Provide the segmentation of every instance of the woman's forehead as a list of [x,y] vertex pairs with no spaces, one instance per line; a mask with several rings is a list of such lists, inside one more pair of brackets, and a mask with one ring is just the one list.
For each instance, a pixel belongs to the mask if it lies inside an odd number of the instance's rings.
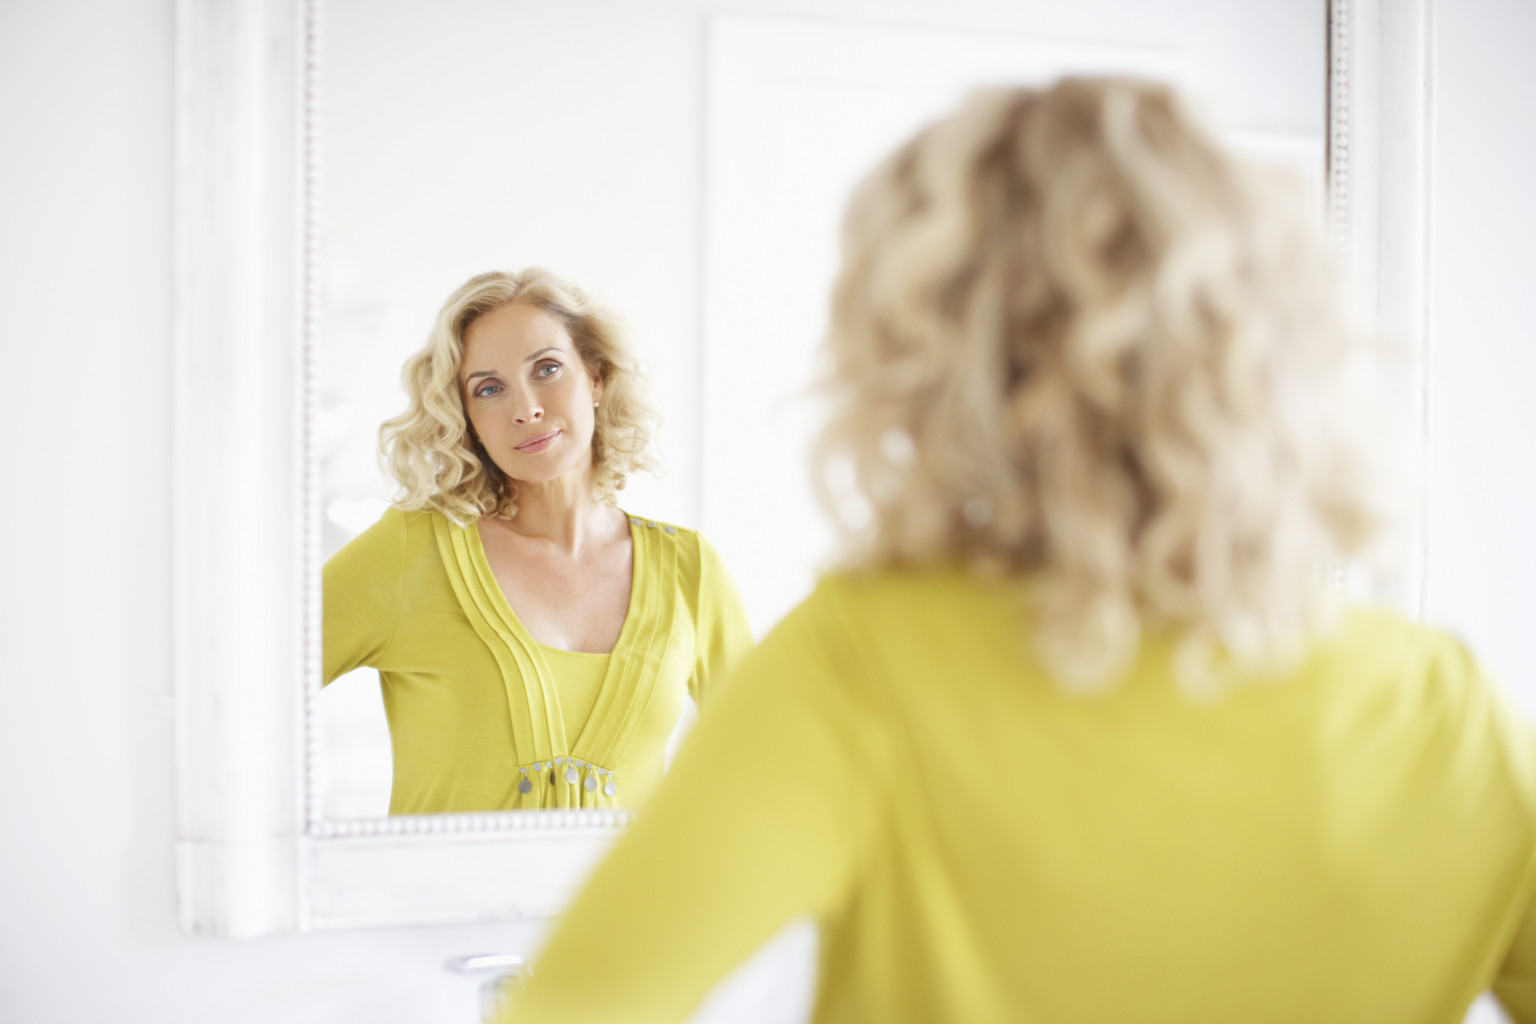
[[464,355],[466,362],[475,356],[519,357],[546,348],[555,347],[567,352],[574,352],[574,346],[564,322],[558,317],[539,307],[524,304],[512,303],[486,313],[475,319],[464,332]]

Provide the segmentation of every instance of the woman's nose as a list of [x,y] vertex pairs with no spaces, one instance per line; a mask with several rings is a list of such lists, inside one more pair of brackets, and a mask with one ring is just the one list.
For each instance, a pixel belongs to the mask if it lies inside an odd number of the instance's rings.
[[515,414],[515,421],[519,424],[525,424],[531,422],[537,422],[541,420],[543,415],[543,411],[541,407],[536,405],[529,405],[519,410]]

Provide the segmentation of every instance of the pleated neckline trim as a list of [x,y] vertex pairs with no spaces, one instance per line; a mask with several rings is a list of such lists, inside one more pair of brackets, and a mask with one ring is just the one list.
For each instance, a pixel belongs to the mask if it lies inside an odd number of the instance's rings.
[[519,774],[518,791],[541,806],[579,806],[593,804],[600,796],[613,797],[621,793],[623,756],[655,690],[675,611],[675,588],[667,585],[676,574],[676,529],[626,514],[634,553],[629,606],[590,716],[572,730],[564,720],[550,662],[565,654],[597,658],[605,655],[570,652],[545,653],[551,650],[531,637],[513,611],[492,572],[475,522],[463,527],[433,513],[434,532],[445,569],[460,604],[475,631],[495,659],[503,681],[515,748],[515,763],[507,767]]

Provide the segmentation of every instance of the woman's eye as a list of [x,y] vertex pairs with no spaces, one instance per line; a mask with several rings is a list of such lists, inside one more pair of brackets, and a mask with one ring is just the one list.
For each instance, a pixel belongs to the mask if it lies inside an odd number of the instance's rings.
[[476,390],[473,394],[477,397],[490,397],[504,389],[499,385],[491,384],[487,384]]
[[550,362],[541,364],[536,368],[536,376],[541,377],[549,377],[558,373],[561,367],[559,363]]

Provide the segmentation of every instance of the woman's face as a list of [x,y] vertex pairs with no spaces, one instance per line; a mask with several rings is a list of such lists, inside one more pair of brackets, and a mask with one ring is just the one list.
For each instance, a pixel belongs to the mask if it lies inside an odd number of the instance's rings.
[[464,403],[471,426],[490,458],[510,479],[539,485],[574,475],[591,475],[594,404],[601,396],[601,382],[586,368],[561,320],[537,307],[514,303],[477,317],[466,331],[460,381]]

